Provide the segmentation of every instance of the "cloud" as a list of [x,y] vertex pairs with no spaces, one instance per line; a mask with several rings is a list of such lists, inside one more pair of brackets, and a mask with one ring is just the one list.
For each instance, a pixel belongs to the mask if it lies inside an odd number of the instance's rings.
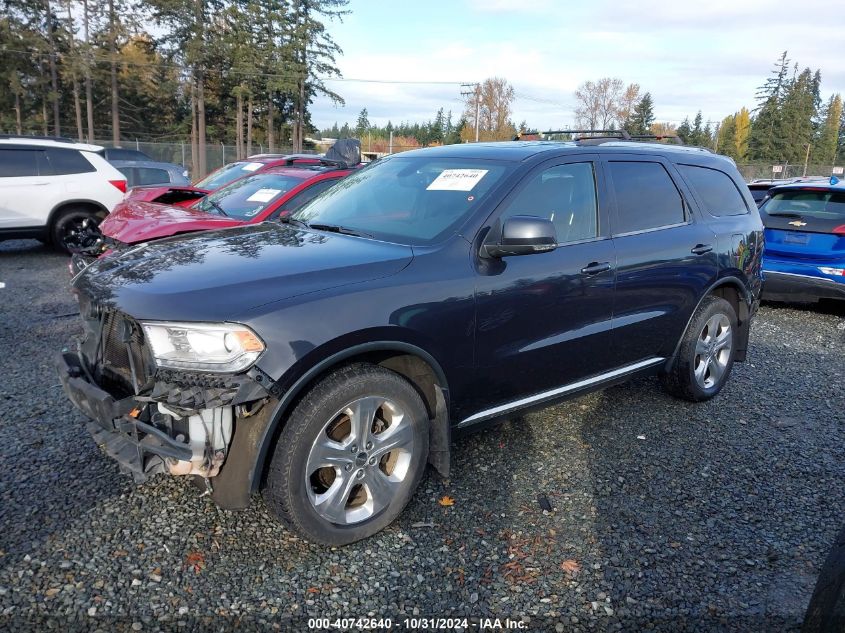
[[530,12],[534,13],[541,12],[546,12],[554,8],[554,3],[550,0],[535,0],[528,2],[525,0],[469,0],[469,7],[476,12],[491,13],[518,12],[521,13]]
[[[338,61],[345,77],[442,82],[429,84],[330,84],[346,98],[347,106],[338,110],[322,99],[314,105],[313,120],[320,125],[353,120],[364,106],[374,121],[430,120],[441,106],[458,115],[462,109],[459,81],[480,81],[489,76],[505,77],[515,88],[514,119],[540,128],[561,127],[574,121],[574,90],[585,80],[609,76],[640,84],[643,90],[652,92],[658,120],[677,122],[701,109],[705,119],[716,121],[744,106],[753,108],[756,89],[765,80],[783,49],[802,67],[821,68],[823,96],[845,91],[845,67],[839,62],[843,48],[840,24],[818,18],[831,10],[823,0],[804,0],[800,12],[783,0],[710,0],[706,5],[655,0],[595,0],[589,3],[516,0],[468,0],[464,3],[432,0],[431,12],[419,12],[401,8],[360,16],[357,30],[350,30],[341,43],[347,54]],[[415,24],[411,32],[399,28],[410,20]],[[371,29],[374,18],[380,20],[378,29]]]

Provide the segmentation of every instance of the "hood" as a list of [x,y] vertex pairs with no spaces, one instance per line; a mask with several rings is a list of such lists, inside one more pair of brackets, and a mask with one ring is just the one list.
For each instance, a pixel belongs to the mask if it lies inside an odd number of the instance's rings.
[[127,244],[133,244],[189,232],[219,228],[223,228],[242,225],[241,221],[231,218],[206,213],[193,209],[130,199],[119,204],[99,226],[101,233],[108,237]]
[[304,294],[390,276],[402,270],[414,258],[411,247],[345,235],[319,232],[268,222],[261,224],[168,239],[140,245],[118,255],[98,260],[74,278],[74,289],[85,296],[86,300],[117,309],[138,319],[188,321],[226,321],[254,307]]

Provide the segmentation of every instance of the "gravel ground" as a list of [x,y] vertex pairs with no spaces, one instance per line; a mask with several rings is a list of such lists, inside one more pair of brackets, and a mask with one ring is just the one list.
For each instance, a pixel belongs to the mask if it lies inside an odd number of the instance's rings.
[[[51,357],[79,327],[67,282],[66,260],[34,242],[17,241],[0,244],[0,386],[0,628],[70,628],[112,630],[307,628],[307,617],[390,617],[396,625],[413,616],[500,617],[526,622],[529,630],[687,629],[788,630],[798,626],[826,551],[845,517],[845,308],[764,306],[755,322],[748,363],[736,365],[728,386],[716,400],[696,406],[667,397],[654,379],[641,380],[581,398],[456,442],[453,478],[448,484],[430,473],[400,520],[372,539],[341,549],[325,549],[302,541],[279,526],[259,499],[247,512],[221,511],[184,479],[160,478],[138,488],[97,450],[57,383]],[[546,495],[553,511],[542,511],[537,494]],[[450,508],[437,503],[446,494],[455,500]]]

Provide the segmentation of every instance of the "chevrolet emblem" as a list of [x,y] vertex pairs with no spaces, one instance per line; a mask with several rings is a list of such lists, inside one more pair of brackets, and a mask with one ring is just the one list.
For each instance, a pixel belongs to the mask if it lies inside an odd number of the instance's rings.
[[794,221],[789,222],[789,226],[790,225],[798,227],[802,227],[807,225],[808,224],[799,220],[796,220]]

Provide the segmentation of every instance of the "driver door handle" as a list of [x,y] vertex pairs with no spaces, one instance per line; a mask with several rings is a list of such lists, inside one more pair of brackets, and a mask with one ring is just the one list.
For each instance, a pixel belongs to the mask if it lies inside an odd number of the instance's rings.
[[581,269],[581,273],[588,275],[593,275],[611,270],[612,266],[609,262],[593,262]]
[[713,250],[713,246],[710,244],[698,244],[691,249],[692,254],[701,255],[711,252]]

